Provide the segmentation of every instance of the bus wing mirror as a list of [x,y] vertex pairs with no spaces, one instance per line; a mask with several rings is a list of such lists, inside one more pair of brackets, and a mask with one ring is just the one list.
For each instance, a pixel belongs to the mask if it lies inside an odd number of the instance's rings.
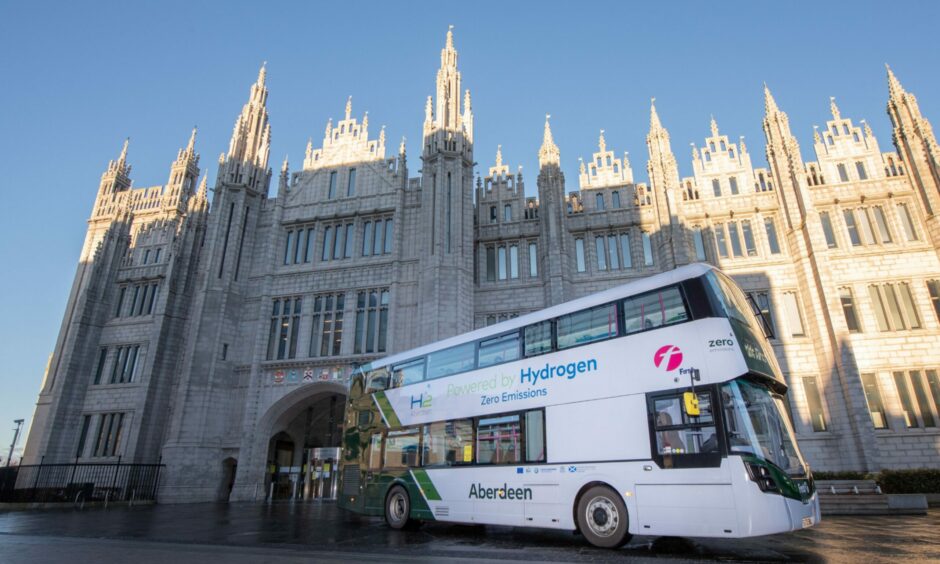
[[691,392],[684,392],[683,397],[685,414],[691,417],[698,417],[700,414],[699,400],[695,393]]

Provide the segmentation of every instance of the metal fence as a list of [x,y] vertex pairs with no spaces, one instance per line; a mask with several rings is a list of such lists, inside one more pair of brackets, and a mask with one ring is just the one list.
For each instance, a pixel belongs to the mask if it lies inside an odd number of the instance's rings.
[[123,464],[119,461],[115,463],[70,463],[26,465],[0,468],[0,502],[33,503],[62,503],[155,501],[162,464]]

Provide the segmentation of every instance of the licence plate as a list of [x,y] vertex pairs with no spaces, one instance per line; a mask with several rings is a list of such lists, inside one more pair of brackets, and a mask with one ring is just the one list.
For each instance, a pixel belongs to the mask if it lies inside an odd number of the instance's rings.
[[802,518],[802,526],[803,528],[807,528],[813,526],[814,522],[814,517],[810,516]]

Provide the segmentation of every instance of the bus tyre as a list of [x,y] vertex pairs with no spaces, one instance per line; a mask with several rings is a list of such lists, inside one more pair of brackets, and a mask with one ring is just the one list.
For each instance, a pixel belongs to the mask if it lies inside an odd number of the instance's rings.
[[622,546],[630,540],[631,536],[628,532],[628,515],[626,507],[620,495],[611,488],[604,486],[594,486],[587,490],[578,501],[576,513],[577,524],[581,533],[592,545],[603,548],[614,548]]
[[400,485],[392,487],[386,499],[385,512],[385,518],[388,525],[394,529],[402,529],[409,525],[410,521],[410,499],[406,489]]

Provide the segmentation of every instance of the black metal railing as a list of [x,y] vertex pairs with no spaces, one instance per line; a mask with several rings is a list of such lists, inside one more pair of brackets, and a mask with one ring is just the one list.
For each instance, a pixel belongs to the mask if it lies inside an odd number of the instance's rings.
[[162,464],[122,464],[119,459],[116,463],[67,463],[26,465],[0,468],[0,502],[29,503],[51,503],[120,502],[155,501]]

